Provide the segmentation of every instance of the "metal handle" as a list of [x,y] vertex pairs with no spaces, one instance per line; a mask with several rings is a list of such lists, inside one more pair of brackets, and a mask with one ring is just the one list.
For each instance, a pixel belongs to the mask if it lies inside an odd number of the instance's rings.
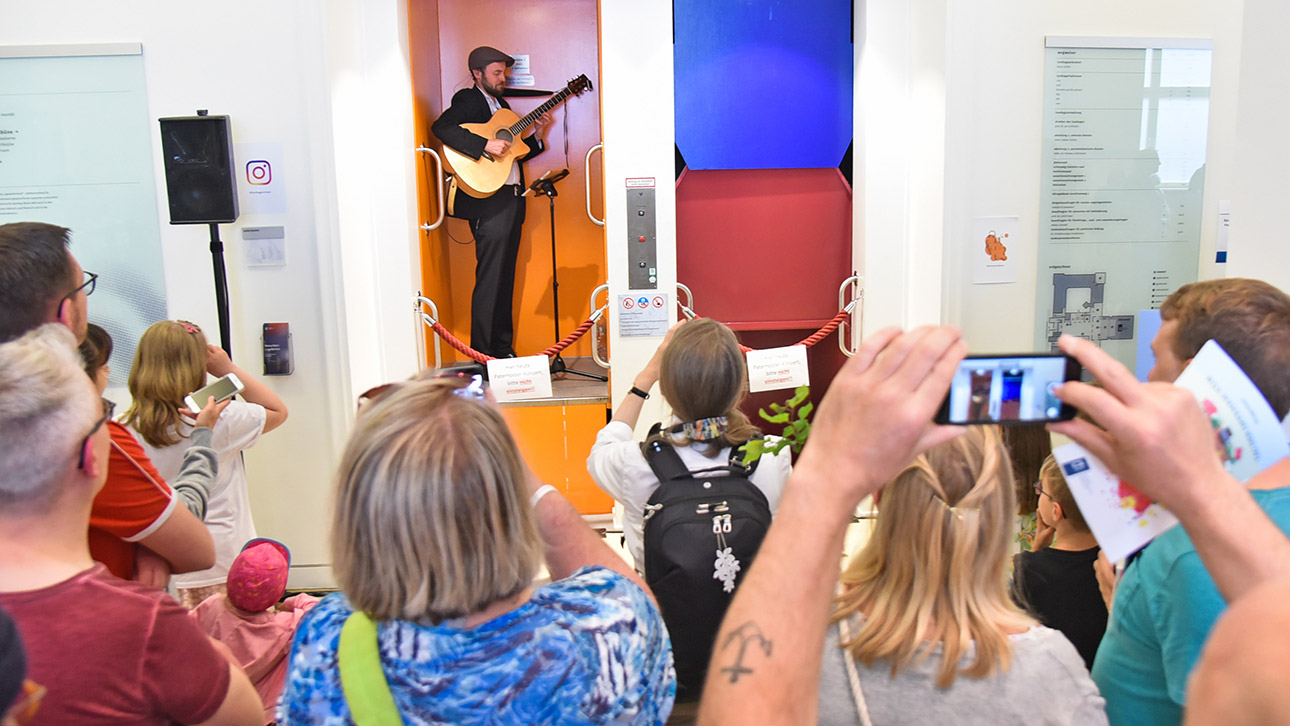
[[599,150],[603,150],[603,142],[593,146],[588,150],[584,160],[584,182],[585,188],[586,210],[587,215],[592,223],[602,227],[605,227],[605,221],[594,217],[591,206],[591,185],[590,162],[592,154]]
[[[856,309],[858,303],[863,311],[863,280],[859,276],[853,275],[842,282],[838,291],[839,309],[847,311],[851,317],[843,321],[838,328],[838,347],[844,355],[851,357],[855,355],[857,349],[848,345],[848,341],[852,336],[848,328],[858,331],[854,321],[861,318],[857,316]],[[851,300],[847,301],[847,292],[849,288],[852,292]],[[855,335],[857,339],[861,336]]]
[[597,308],[595,302],[598,295],[603,291],[607,294],[610,286],[606,283],[595,288],[590,295],[589,307],[594,311],[591,317],[595,322],[590,329],[591,339],[590,344],[593,361],[602,368],[609,369],[611,364],[599,356],[599,320],[608,306],[608,298],[605,306]]
[[437,168],[434,176],[436,184],[436,199],[439,217],[433,224],[423,224],[419,227],[426,232],[435,230],[441,226],[445,217],[446,201],[444,197],[443,182],[443,161],[439,154],[432,148],[420,145],[416,150],[422,153],[428,153],[435,159]]
[[[439,315],[436,304],[431,300],[418,293],[415,299],[414,306],[415,315],[428,327],[433,331],[433,324],[438,321]],[[442,367],[441,339],[437,332],[434,333],[435,369]],[[423,305],[428,306],[431,312],[427,314],[421,310]]]
[[[684,284],[678,281],[676,284],[678,295],[677,303],[681,308],[683,313],[691,320],[696,318],[697,316],[693,309],[693,295],[691,290]],[[680,293],[684,293],[686,300],[685,304],[680,302]]]

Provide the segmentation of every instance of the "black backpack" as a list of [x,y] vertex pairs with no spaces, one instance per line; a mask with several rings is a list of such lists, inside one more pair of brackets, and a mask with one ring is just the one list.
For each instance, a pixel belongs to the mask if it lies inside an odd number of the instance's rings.
[[727,465],[689,471],[672,445],[655,439],[642,445],[643,454],[660,483],[645,508],[643,538],[645,578],[656,599],[671,638],[678,683],[677,700],[696,701],[701,692],[716,634],[736,587],[751,564],[772,521],[767,497],[749,479],[757,464],[742,465],[740,447],[733,448]]

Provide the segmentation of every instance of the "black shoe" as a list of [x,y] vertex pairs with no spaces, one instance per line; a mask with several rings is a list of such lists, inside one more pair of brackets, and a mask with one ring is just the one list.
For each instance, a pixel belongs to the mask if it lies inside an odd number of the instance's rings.
[[494,355],[493,357],[501,359],[502,358],[517,358],[518,356],[513,349],[509,348],[505,350]]

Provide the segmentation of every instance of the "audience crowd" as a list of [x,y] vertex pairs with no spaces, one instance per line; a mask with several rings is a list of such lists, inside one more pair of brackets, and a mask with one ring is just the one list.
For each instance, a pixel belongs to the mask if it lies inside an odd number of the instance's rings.
[[[1224,279],[1183,285],[1163,303],[1149,382],[1144,384],[1092,342],[1066,336],[1058,343],[1097,383],[1067,382],[1057,393],[1082,416],[1047,428],[1081,444],[1127,483],[1170,510],[1181,521],[1112,573],[1039,429],[938,426],[931,421],[968,346],[954,327],[872,333],[831,382],[800,455],[768,454],[744,474],[775,517],[751,562],[743,562],[723,619],[699,636],[710,667],[678,674],[673,655],[694,653],[694,637],[651,591],[643,530],[659,480],[644,447],[666,442],[691,470],[721,463],[733,471],[757,430],[739,410],[746,370],[733,333],[717,322],[699,321],[674,326],[588,454],[594,480],[623,504],[629,564],[588,527],[566,498],[531,472],[481,376],[434,370],[366,393],[334,479],[331,552],[339,593],[286,597],[287,546],[255,536],[240,453],[287,419],[286,404],[185,321],[158,321],[141,338],[128,380],[133,404],[120,418],[103,396],[113,341],[89,313],[97,276],[80,269],[66,229],[36,222],[0,225],[0,724],[677,724],[1069,724],[1290,723],[1285,599],[1290,592],[1290,461],[1278,461],[1241,485],[1215,454],[1213,429],[1191,393],[1171,384],[1208,340],[1218,341],[1282,419],[1290,412],[1290,296],[1258,280]],[[200,401],[201,413],[187,412],[183,397],[228,372],[245,384],[239,402]],[[655,382],[673,413],[641,445],[632,434]],[[859,502],[872,496],[876,508],[871,535],[854,554],[843,550]]]

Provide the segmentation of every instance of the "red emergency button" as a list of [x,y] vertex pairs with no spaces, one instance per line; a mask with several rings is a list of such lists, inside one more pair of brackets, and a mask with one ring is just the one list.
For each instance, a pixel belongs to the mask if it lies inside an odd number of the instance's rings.
[[646,241],[646,237],[644,236],[640,236],[638,239],[639,242],[644,242]]

